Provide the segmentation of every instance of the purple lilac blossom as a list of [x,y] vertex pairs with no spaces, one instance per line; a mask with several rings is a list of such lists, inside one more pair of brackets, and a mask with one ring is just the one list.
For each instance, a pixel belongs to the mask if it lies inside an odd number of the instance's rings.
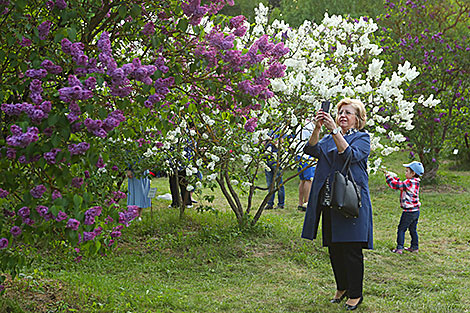
[[155,26],[153,22],[148,22],[143,28],[142,33],[147,36],[150,36],[154,34],[155,32]]
[[45,191],[46,193],[47,189],[44,185],[40,184],[41,185],[38,185],[32,189],[30,191],[31,195],[35,198],[41,198]]
[[8,239],[6,238],[1,238],[0,241],[0,249],[4,249],[8,247],[9,243]]
[[41,40],[45,40],[48,34],[49,34],[50,28],[52,24],[51,21],[46,21],[44,22],[38,26],[39,37]]
[[247,121],[244,126],[244,129],[248,132],[254,132],[257,125],[258,118],[252,118],[248,120]]
[[101,156],[100,156],[96,164],[96,167],[100,168],[104,168],[106,165],[103,160]]
[[84,241],[88,241],[93,240],[96,236],[97,235],[93,232],[83,232],[83,239]]
[[29,226],[31,226],[35,224],[35,221],[32,219],[28,217],[24,218],[23,219],[23,223]]
[[9,194],[9,192],[8,191],[1,188],[0,189],[0,198],[6,198]]
[[68,148],[69,151],[71,155],[74,155],[83,154],[90,148],[90,144],[86,142],[82,142],[78,144],[70,144]]
[[17,215],[23,218],[25,218],[29,216],[30,214],[30,209],[27,207],[23,207],[18,210]]
[[83,178],[79,177],[74,177],[71,182],[71,186],[75,188],[80,188],[83,183]]
[[[123,234],[120,231],[116,230],[114,231],[112,231],[110,235],[112,239],[113,238],[117,238],[121,236]],[[1,245],[0,248],[2,248]],[[6,238],[1,238],[4,239]]]
[[20,235],[22,231],[20,227],[16,226],[13,226],[10,231],[11,234],[15,237],[19,236]]
[[66,227],[71,229],[74,230],[78,230],[78,228],[80,224],[80,222],[78,220],[70,218],[67,222]]
[[53,165],[51,164],[56,164],[56,159],[57,155],[61,150],[62,149],[54,148],[49,152],[47,152],[43,154],[43,156],[47,163]]
[[62,196],[59,190],[55,189],[52,193],[52,200],[59,199],[57,198],[62,198]]
[[66,217],[68,217],[66,213],[62,211],[59,211],[55,219],[58,222],[60,222],[66,219],[68,218]]
[[25,76],[32,78],[41,79],[45,78],[47,75],[47,71],[44,69],[30,69],[25,72]]
[[6,154],[7,158],[12,159],[12,160],[16,158],[16,150],[12,148],[8,148]]
[[67,8],[67,4],[65,0],[56,0],[55,3],[55,5],[58,9],[63,10]]
[[38,212],[41,217],[45,217],[49,212],[49,208],[46,206],[40,205],[36,207],[36,211]]
[[11,211],[4,208],[3,211],[4,216],[8,218],[9,217],[13,217],[17,214],[13,211]]
[[31,46],[32,42],[30,39],[23,36],[22,38],[22,42],[21,40],[20,44],[22,47],[27,47]]
[[23,148],[29,145],[30,143],[35,142],[38,140],[38,135],[39,131],[37,127],[31,127],[27,129],[26,133],[23,133],[20,127],[16,125],[12,125],[10,129],[12,134],[12,136],[8,136],[6,140],[7,144],[14,147],[19,147]]

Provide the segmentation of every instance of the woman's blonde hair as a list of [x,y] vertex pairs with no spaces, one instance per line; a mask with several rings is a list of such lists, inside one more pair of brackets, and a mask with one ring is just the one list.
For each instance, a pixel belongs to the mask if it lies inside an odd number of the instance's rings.
[[367,117],[366,116],[366,112],[364,104],[359,100],[358,99],[354,99],[344,98],[337,104],[337,111],[336,122],[338,125],[339,117],[339,113],[343,105],[350,105],[355,109],[356,113],[356,123],[355,128],[359,130],[363,129],[365,126]]

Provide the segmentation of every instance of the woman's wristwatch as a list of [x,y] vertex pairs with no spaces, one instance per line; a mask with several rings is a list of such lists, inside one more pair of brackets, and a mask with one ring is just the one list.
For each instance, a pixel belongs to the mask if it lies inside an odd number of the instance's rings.
[[334,135],[338,134],[341,130],[341,128],[339,127],[334,129],[333,129],[331,133],[333,135]]

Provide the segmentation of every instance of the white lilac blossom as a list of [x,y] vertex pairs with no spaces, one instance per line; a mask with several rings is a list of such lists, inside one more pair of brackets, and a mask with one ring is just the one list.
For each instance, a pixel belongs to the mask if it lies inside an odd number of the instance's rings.
[[[389,146],[404,141],[404,136],[400,134],[401,130],[409,130],[413,129],[414,102],[404,98],[404,90],[406,83],[416,78],[420,73],[407,61],[399,64],[397,70],[384,76],[384,61],[380,59],[381,48],[371,42],[378,27],[372,19],[361,18],[354,20],[336,15],[329,16],[327,12],[319,25],[306,20],[298,29],[291,28],[283,21],[274,21],[268,26],[266,7],[261,4],[256,10],[255,26],[251,33],[252,38],[262,31],[282,41],[291,50],[283,62],[286,67],[286,76],[271,81],[273,91],[312,104],[311,110],[316,111],[319,107],[322,99],[331,99],[333,103],[343,97],[360,98],[366,105],[368,120],[367,125],[379,135],[387,133],[386,122],[394,126],[392,141],[382,140],[380,136],[375,137],[373,158],[380,157],[380,154],[387,155],[397,149]],[[255,144],[263,140],[263,130],[258,127],[251,137]],[[274,111],[280,104],[275,97],[268,100],[270,108]],[[426,100],[422,97],[418,102],[430,106],[435,105],[432,96]],[[383,108],[390,108],[385,115]],[[362,72],[365,66],[366,72]]]

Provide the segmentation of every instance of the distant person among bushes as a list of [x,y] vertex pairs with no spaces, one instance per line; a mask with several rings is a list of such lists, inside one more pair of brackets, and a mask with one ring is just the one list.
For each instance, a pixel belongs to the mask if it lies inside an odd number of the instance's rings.
[[[369,192],[368,180],[367,163],[370,151],[370,136],[365,132],[361,131],[366,124],[366,112],[363,104],[360,100],[344,99],[337,104],[336,122],[329,113],[321,109],[317,112],[315,120],[315,127],[309,140],[304,148],[304,152],[318,159],[303,226],[302,238],[312,239],[316,238],[320,217],[322,215],[322,232],[323,246],[327,246],[336,283],[336,292],[330,303],[339,303],[346,297],[350,298],[346,301],[345,308],[349,310],[355,310],[361,303],[363,299],[363,289],[364,259],[362,249],[372,249],[373,243],[372,210]],[[347,218],[331,207],[329,202],[331,185],[335,171],[341,170],[347,159],[351,160],[350,170],[355,181],[360,190],[362,201],[357,218]],[[325,128],[329,133],[320,140],[320,131]]]
[[[419,198],[420,177],[424,172],[424,167],[420,162],[414,161],[408,164],[402,164],[405,168],[405,174],[406,180],[402,181],[393,173],[389,172],[385,172],[386,182],[391,188],[400,190],[400,205],[403,210],[397,230],[397,247],[391,251],[398,254],[403,254],[403,250],[414,252],[419,252],[419,240],[417,230],[417,226],[420,213],[420,208],[421,204]],[[405,233],[408,229],[411,237],[411,244],[409,248],[404,248]]]
[[127,170],[128,184],[127,205],[135,205],[139,207],[138,212],[138,220],[141,220],[141,217],[143,208],[147,208],[151,207],[151,199],[147,197],[148,193],[150,189],[150,180],[148,177],[148,172],[147,170],[141,178],[136,178],[134,172],[131,170]]
[[270,190],[272,184],[274,189],[279,188],[278,193],[278,206],[274,208],[275,192],[271,195],[265,208],[265,210],[280,209],[284,209],[285,201],[285,190],[282,175],[283,170],[278,164],[277,159],[278,155],[277,155],[280,145],[282,141],[282,136],[280,139],[279,130],[277,129],[270,132],[269,136],[272,138],[266,142],[266,163],[268,168],[265,169],[265,175],[268,191]]
[[299,178],[300,180],[298,189],[299,193],[298,210],[302,211],[306,211],[306,207],[315,172],[315,163],[313,157],[304,153],[303,148],[308,141],[315,126],[311,121],[307,120],[305,127],[299,127],[296,133],[297,134],[296,138],[299,142],[298,147],[296,158],[298,165],[297,169],[299,173]]

